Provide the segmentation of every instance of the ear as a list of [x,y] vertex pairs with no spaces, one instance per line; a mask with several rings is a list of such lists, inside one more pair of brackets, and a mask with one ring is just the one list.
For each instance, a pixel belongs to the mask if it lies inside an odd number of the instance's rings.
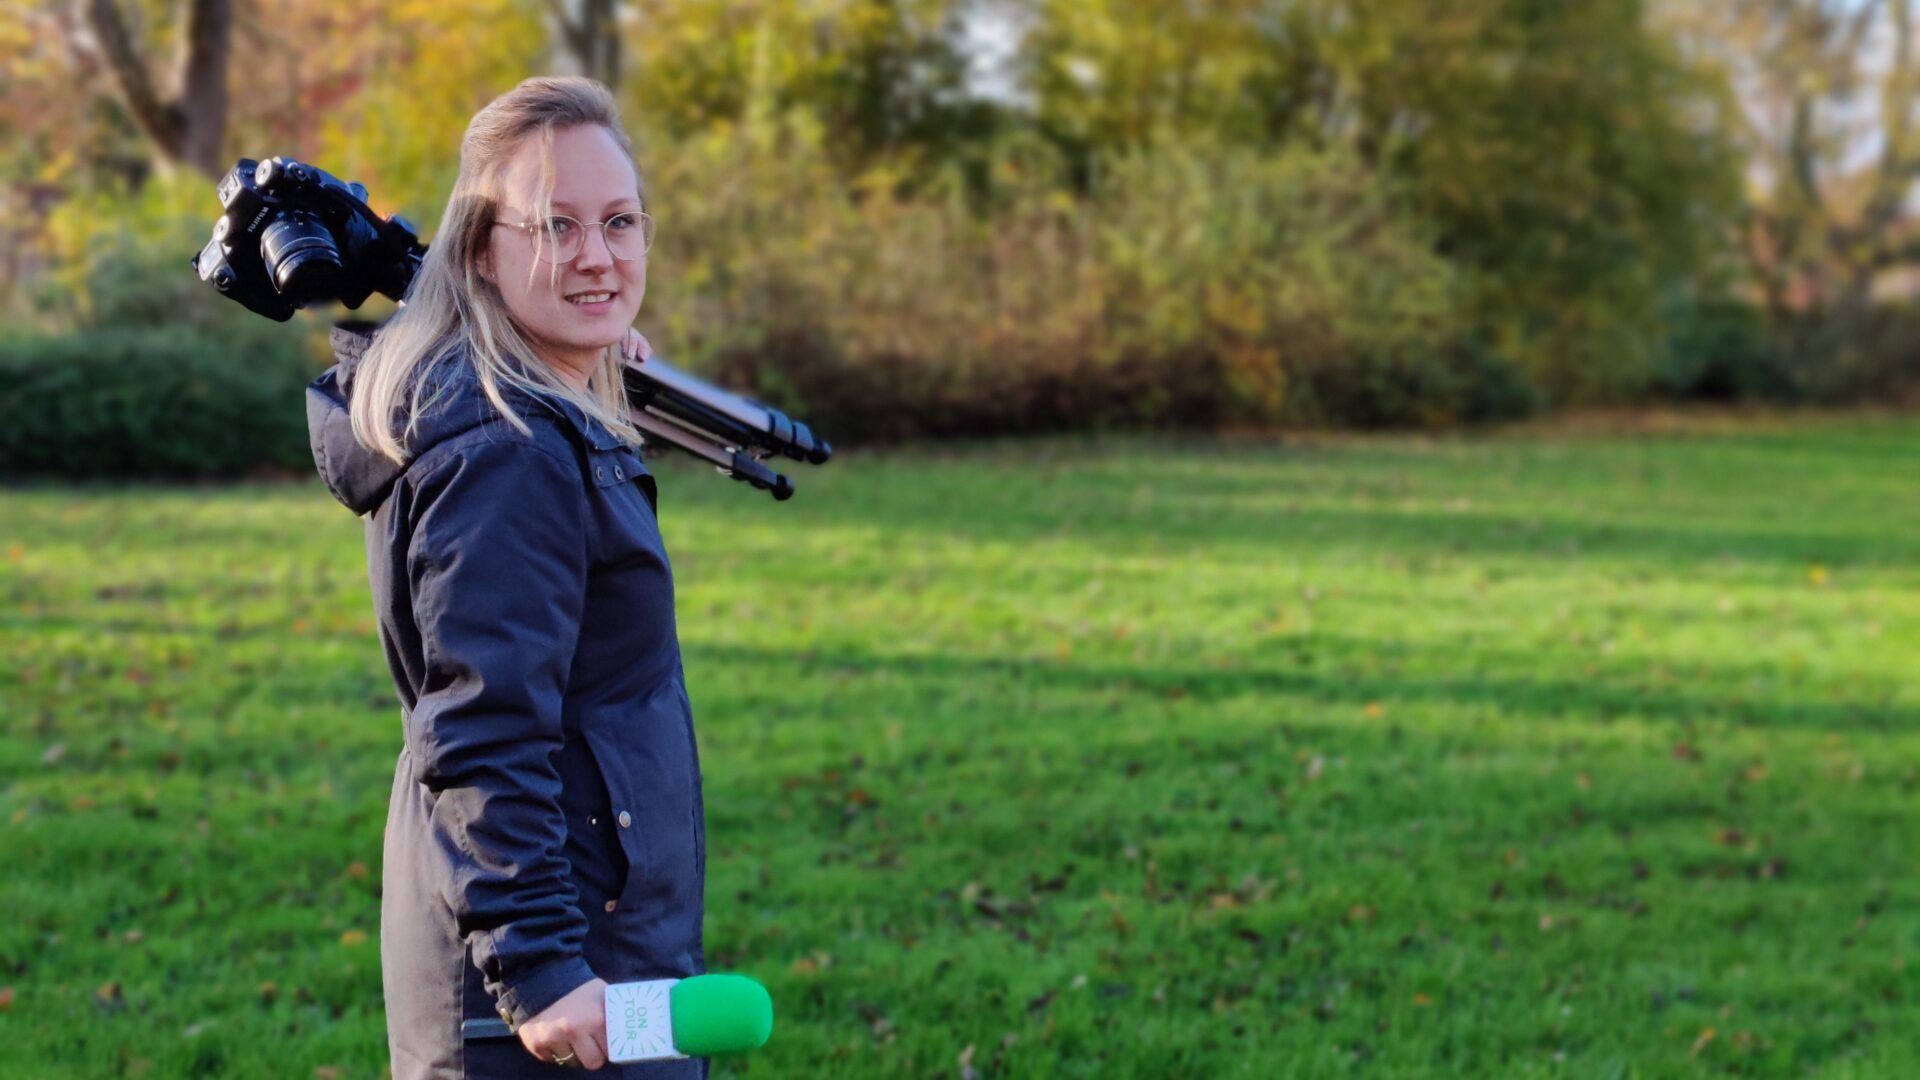
[[490,250],[479,252],[475,260],[475,266],[479,275],[490,284],[496,284],[491,263],[491,254]]

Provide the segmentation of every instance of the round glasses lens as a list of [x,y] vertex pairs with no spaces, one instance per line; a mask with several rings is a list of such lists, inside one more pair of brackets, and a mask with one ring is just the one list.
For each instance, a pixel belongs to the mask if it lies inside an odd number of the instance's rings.
[[548,262],[561,263],[569,262],[578,255],[583,230],[579,222],[568,216],[549,217],[542,225],[526,229],[535,257]]
[[650,248],[652,236],[652,219],[643,213],[623,213],[609,219],[603,226],[608,247],[616,257],[628,260],[636,259],[646,254]]

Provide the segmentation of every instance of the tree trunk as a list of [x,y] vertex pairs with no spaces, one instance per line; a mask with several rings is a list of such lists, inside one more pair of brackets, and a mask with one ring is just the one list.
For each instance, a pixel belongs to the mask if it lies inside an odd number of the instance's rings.
[[216,181],[232,163],[222,156],[228,112],[227,68],[232,24],[232,0],[184,0],[186,37],[178,58],[176,84],[182,89],[178,99],[162,99],[114,0],[86,0],[85,15],[103,61],[136,126],[148,140],[163,171],[183,164]]
[[618,0],[549,0],[549,10],[555,24],[556,68],[571,74],[585,75],[602,82],[610,89],[617,90],[621,74],[621,54],[618,23]]

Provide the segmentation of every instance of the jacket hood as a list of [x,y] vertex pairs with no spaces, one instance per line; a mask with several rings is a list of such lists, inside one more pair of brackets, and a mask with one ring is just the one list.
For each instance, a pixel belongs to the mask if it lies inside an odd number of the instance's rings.
[[[379,508],[407,467],[362,447],[353,437],[349,407],[352,383],[378,324],[346,321],[331,328],[329,339],[338,362],[307,386],[306,404],[311,450],[317,471],[336,500],[360,516]],[[407,446],[415,460],[434,446],[500,417],[469,363],[455,350],[433,364],[424,379],[432,405],[420,418]],[[502,390],[508,402],[524,417],[543,406],[564,416],[584,440],[603,450],[620,444],[618,438],[569,402],[538,399],[509,386]]]

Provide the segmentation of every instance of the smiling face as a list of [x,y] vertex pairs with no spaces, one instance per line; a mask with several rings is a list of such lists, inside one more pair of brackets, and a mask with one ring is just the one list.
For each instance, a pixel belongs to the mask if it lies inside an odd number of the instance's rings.
[[[586,227],[579,253],[569,262],[553,264],[537,258],[528,231],[496,224],[480,263],[480,273],[498,287],[511,318],[544,360],[572,385],[584,389],[603,349],[618,342],[633,323],[644,298],[647,264],[645,255],[631,261],[616,259],[608,249],[603,227]],[[553,185],[551,214],[569,216],[583,223],[604,221],[619,213],[641,211],[638,180],[631,161],[604,126],[587,124],[554,131],[552,143]],[[538,138],[525,138],[501,172],[498,222],[542,222],[549,212],[540,204],[541,154]],[[595,293],[612,293],[607,301],[583,306],[568,298]]]

